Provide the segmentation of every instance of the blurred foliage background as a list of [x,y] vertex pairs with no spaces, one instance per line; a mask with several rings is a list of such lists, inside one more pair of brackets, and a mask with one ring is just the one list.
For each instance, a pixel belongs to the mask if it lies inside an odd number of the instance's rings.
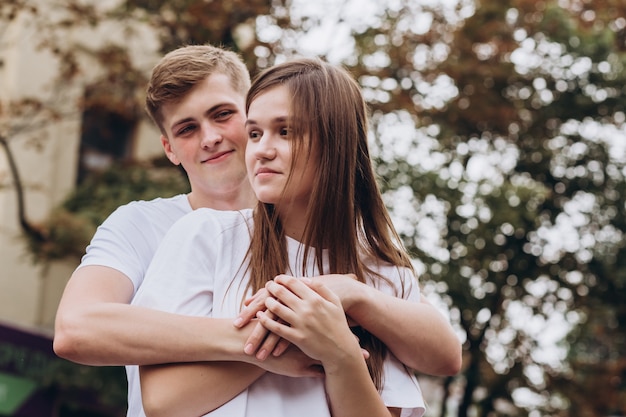
[[[447,310],[464,343],[464,368],[457,377],[429,380],[438,387],[429,416],[626,416],[626,262],[624,235],[626,217],[626,4],[621,0],[488,0],[426,1],[414,0],[309,2],[294,0],[233,0],[225,2],[196,0],[128,0],[103,12],[83,1],[70,0],[53,4],[65,18],[50,22],[29,0],[10,0],[0,4],[0,19],[6,22],[25,12],[50,34],[42,45],[61,58],[65,83],[77,76],[80,53],[101,59],[105,74],[92,91],[99,104],[135,120],[143,117],[142,94],[148,74],[135,66],[123,45],[90,50],[65,43],[58,31],[113,20],[126,24],[130,35],[137,21],[155,28],[162,53],[184,44],[209,42],[236,50],[244,57],[252,74],[295,55],[318,55],[349,68],[362,85],[372,111],[372,148],[385,197],[406,244],[415,257],[425,293]],[[146,199],[187,191],[181,174],[157,161],[148,166],[125,160],[109,171],[85,178],[46,224],[28,236],[33,255],[41,262],[63,256],[79,257],[96,227],[115,207],[133,199]],[[29,111],[45,111],[29,102]],[[3,144],[12,137],[2,134]]]

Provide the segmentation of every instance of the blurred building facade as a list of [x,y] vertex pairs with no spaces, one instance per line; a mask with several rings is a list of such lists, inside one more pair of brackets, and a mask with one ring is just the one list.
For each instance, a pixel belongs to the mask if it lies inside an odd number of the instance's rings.
[[[89,72],[76,82],[59,85],[58,72],[59,63],[57,58],[39,47],[42,40],[36,28],[29,19],[17,17],[4,29],[0,28],[0,107],[0,135],[6,140],[18,171],[23,192],[24,215],[33,226],[45,220],[53,209],[66,198],[76,185],[81,165],[89,164],[93,167],[106,167],[112,158],[104,152],[94,151],[80,144],[89,139],[82,129],[85,116],[81,103],[89,84],[99,74],[96,61],[92,67],[83,62],[83,72]],[[15,178],[4,148],[0,160],[0,262],[0,321],[11,322],[45,331],[51,330],[59,297],[67,279],[76,265],[72,263],[40,264],[27,252],[19,222],[19,204]],[[157,131],[146,121],[127,129],[129,142],[124,151],[133,159],[151,158],[162,153]],[[61,95],[57,100],[62,104],[60,117],[39,120],[28,115],[16,117],[17,103],[24,99],[50,100],[49,95]],[[110,28],[69,34],[91,44],[99,42],[115,42],[116,33],[119,42],[125,42],[123,31]],[[147,74],[159,57],[156,51],[157,47],[153,37],[147,36],[145,44],[137,43],[138,52],[134,56],[141,60]]]
[[[85,162],[106,167],[110,155],[91,151],[80,143],[85,141],[84,126],[85,114],[81,106],[87,88],[99,73],[98,63],[81,62],[83,74],[75,82],[59,83],[59,69],[61,64],[55,55],[39,47],[49,34],[41,31],[29,16],[17,16],[0,29],[0,135],[5,146],[0,152],[0,404],[0,415],[39,416],[49,415],[31,404],[27,404],[36,391],[32,376],[24,372],[25,365],[38,358],[55,359],[51,349],[52,334],[56,309],[65,284],[76,266],[75,262],[37,262],[28,251],[20,224],[20,203],[16,178],[17,173],[23,194],[23,215],[34,226],[45,220],[56,206],[66,198],[76,185],[79,173]],[[153,34],[147,31],[143,40],[135,38],[134,43],[125,38],[124,31],[111,22],[106,27],[79,29],[65,34],[71,43],[118,43],[138,50],[133,55],[147,74],[159,57],[157,53],[158,45]],[[129,129],[128,145],[124,150],[134,159],[149,158],[162,153],[157,131],[145,120]],[[60,117],[38,119],[37,113],[23,112],[19,104],[24,100],[56,101],[61,104]],[[40,16],[50,13],[49,19],[54,19],[54,11],[46,9],[48,1],[39,0]],[[92,0],[98,6],[106,7],[112,2]],[[15,172],[9,159],[14,159]],[[25,411],[30,406],[36,411]]]

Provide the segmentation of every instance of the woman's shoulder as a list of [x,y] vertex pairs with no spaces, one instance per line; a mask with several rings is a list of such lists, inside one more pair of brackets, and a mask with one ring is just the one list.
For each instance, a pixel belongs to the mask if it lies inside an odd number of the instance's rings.
[[206,228],[210,228],[213,230],[224,230],[243,225],[248,226],[252,218],[252,209],[246,209],[235,211],[216,210],[209,208],[199,208],[185,215],[176,222],[172,228],[188,230],[195,230],[199,232]]

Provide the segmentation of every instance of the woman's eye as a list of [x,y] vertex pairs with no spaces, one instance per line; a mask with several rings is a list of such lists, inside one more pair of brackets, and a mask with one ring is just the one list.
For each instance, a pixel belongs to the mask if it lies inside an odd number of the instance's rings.
[[287,128],[281,128],[280,131],[280,135],[283,136],[288,136],[290,132],[291,131]]
[[256,139],[260,137],[260,133],[258,131],[254,130],[248,132],[248,138],[251,139]]

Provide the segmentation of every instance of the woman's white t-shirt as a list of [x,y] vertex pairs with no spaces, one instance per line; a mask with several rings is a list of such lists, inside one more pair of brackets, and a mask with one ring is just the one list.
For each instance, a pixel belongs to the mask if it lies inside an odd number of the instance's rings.
[[[137,305],[185,315],[221,318],[234,318],[239,312],[248,278],[245,263],[252,227],[252,210],[232,211],[218,211],[210,209],[198,209],[185,216],[173,225],[163,240],[132,303]],[[266,373],[235,398],[206,416],[243,417],[269,416],[276,417],[322,417],[330,415],[322,378],[296,378]],[[403,408],[402,417],[421,417],[426,408],[415,376],[389,352],[384,365],[384,378],[381,396],[386,406]],[[393,283],[396,288],[378,281],[377,288],[385,293],[397,295],[396,289],[404,282],[404,298],[419,303],[419,288],[409,271],[389,265],[382,265],[374,268]],[[314,276],[319,274],[314,261],[314,254],[309,255],[306,270],[302,271],[302,244],[292,239],[288,239],[290,270],[285,272],[294,276]],[[143,416],[137,367],[127,367],[129,382],[129,416]]]

